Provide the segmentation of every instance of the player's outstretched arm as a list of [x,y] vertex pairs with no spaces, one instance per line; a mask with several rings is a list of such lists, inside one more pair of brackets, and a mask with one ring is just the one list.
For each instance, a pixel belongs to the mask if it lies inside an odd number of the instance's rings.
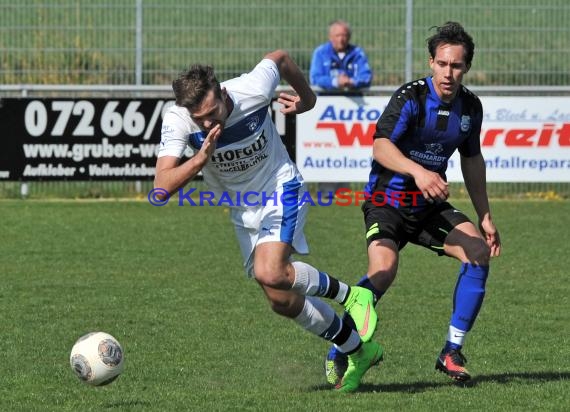
[[191,158],[187,161],[181,164],[179,158],[172,156],[164,156],[157,159],[155,170],[154,188],[160,188],[165,190],[170,194],[183,187],[202,170],[211,157],[216,147],[216,141],[221,134],[222,130],[220,125],[216,125],[208,134],[204,141],[200,150]]
[[467,157],[461,156],[461,165],[465,186],[468,192],[479,220],[479,227],[483,236],[491,250],[491,256],[500,256],[501,244],[499,233],[491,217],[490,209],[486,187],[486,169],[483,155],[479,154],[471,157]]
[[277,101],[284,106],[280,111],[285,114],[300,114],[313,108],[316,102],[316,96],[300,69],[285,50],[275,50],[264,57],[273,60],[277,65],[281,78],[285,80],[293,89],[297,94],[297,96],[281,92]]
[[464,182],[476,212],[480,221],[484,220],[484,216],[490,214],[490,210],[486,188],[486,169],[484,160],[481,154],[470,157],[461,156],[461,166]]

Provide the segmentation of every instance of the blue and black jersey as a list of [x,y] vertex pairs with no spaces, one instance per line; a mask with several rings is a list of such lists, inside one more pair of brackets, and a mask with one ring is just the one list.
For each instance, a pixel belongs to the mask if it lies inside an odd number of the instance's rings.
[[[462,85],[452,103],[446,103],[441,100],[434,89],[431,76],[404,85],[395,92],[377,123],[374,138],[389,138],[405,156],[427,169],[438,173],[446,180],[445,174],[449,159],[457,148],[462,156],[471,157],[480,153],[480,135],[483,112],[480,99]],[[427,204],[422,195],[416,196],[419,191],[412,177],[394,172],[373,161],[368,183],[364,189],[368,195],[384,196],[389,204],[403,211],[412,213],[424,209]],[[416,193],[414,200],[409,196],[402,198],[402,194]]]

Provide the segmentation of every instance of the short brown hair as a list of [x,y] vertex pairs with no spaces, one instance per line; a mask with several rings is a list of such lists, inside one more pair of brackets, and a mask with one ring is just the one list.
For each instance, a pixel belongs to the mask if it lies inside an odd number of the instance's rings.
[[221,86],[214,73],[213,67],[199,64],[195,64],[185,71],[180,73],[179,77],[172,82],[172,86],[178,106],[186,107],[189,111],[193,111],[202,101],[210,90],[213,90],[216,97],[221,98]]

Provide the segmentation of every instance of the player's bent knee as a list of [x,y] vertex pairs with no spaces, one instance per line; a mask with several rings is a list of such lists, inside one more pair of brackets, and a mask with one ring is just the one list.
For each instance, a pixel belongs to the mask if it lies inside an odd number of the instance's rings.
[[469,249],[466,254],[471,263],[483,266],[488,266],[489,264],[491,251],[489,247],[483,239],[473,242],[469,247]]
[[291,283],[288,279],[284,271],[257,270],[256,268],[255,273],[255,277],[258,282],[262,285],[268,287],[281,290],[287,290],[291,288]]

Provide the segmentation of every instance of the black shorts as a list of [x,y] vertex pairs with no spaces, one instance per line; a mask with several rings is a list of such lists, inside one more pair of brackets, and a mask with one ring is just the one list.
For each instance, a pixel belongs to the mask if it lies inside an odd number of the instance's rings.
[[419,214],[408,216],[389,205],[377,206],[370,201],[366,201],[362,207],[366,230],[366,238],[368,246],[375,240],[384,239],[392,239],[401,250],[409,242],[422,246],[444,256],[443,246],[448,233],[459,224],[471,221],[467,216],[447,202],[439,203]]

